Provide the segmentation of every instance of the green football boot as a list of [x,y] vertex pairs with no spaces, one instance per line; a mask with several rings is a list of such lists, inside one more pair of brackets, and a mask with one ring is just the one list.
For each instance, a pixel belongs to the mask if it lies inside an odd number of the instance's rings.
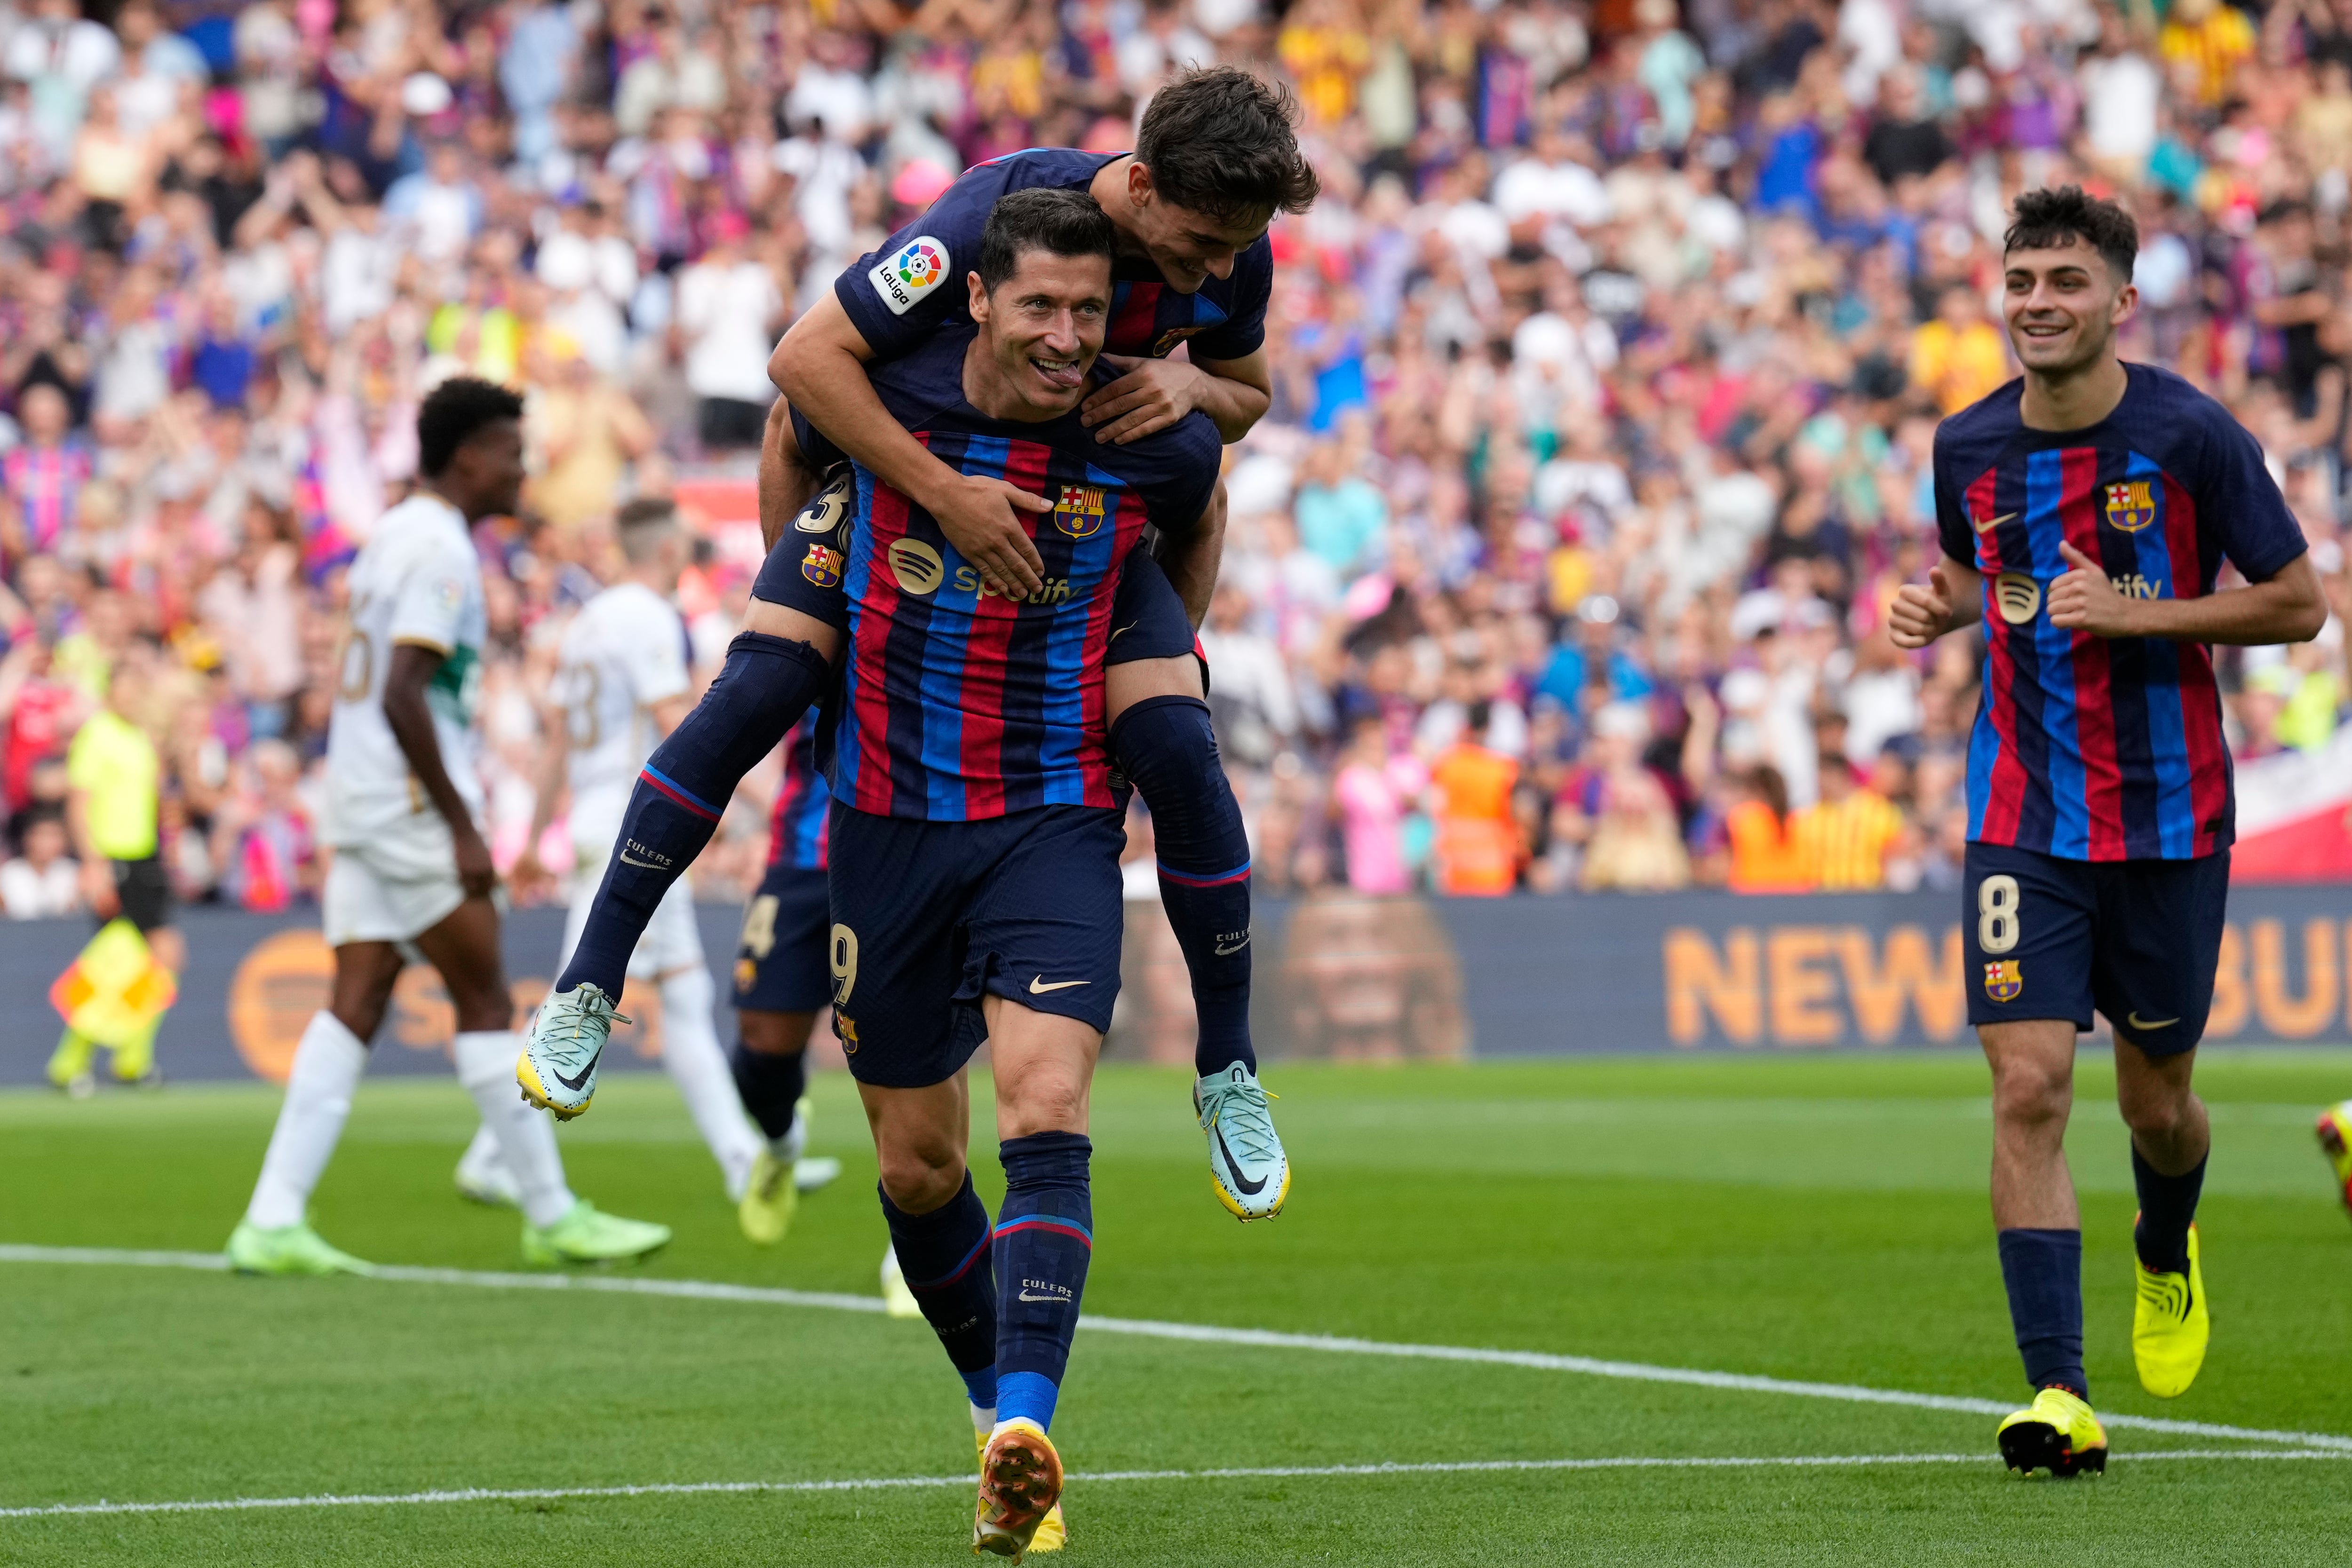
[[238,1224],[226,1245],[226,1255],[232,1271],[257,1276],[314,1277],[344,1274],[365,1276],[375,1272],[373,1265],[331,1246],[307,1222],[272,1228],[260,1228],[247,1221]]
[[525,1222],[520,1241],[525,1260],[533,1266],[550,1267],[568,1263],[596,1263],[641,1258],[656,1250],[672,1239],[669,1227],[603,1214],[583,1197],[562,1217],[543,1228]]

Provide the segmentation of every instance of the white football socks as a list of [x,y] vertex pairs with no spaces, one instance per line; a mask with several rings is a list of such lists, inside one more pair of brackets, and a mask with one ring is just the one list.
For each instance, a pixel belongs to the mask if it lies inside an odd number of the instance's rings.
[[349,1113],[352,1092],[363,1074],[369,1056],[366,1045],[328,1010],[321,1009],[310,1019],[298,1045],[278,1117],[245,1218],[257,1228],[277,1228],[302,1222],[310,1197],[335,1148]]
[[698,966],[667,976],[658,982],[662,1009],[662,1058],[704,1140],[720,1167],[730,1202],[741,1200],[763,1141],[748,1118],[714,1022],[715,986],[708,970]]
[[522,1098],[515,1078],[515,1062],[520,1049],[520,1038],[511,1030],[458,1032],[453,1041],[453,1053],[459,1080],[476,1102],[484,1124],[497,1139],[503,1163],[518,1182],[522,1210],[530,1224],[543,1228],[567,1214],[576,1200],[566,1186],[551,1116],[534,1109]]

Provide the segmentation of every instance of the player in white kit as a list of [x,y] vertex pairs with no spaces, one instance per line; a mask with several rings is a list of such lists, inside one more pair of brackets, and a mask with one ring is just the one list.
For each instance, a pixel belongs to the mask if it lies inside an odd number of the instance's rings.
[[496,871],[477,821],[482,805],[474,713],[487,630],[483,583],[468,526],[482,517],[512,511],[523,476],[520,397],[489,382],[462,378],[442,382],[418,412],[421,487],[381,518],[349,573],[351,633],[342,650],[329,737],[325,840],[335,851],[323,892],[323,926],[336,961],[331,1006],[314,1015],[299,1043],[276,1127],[248,1209],[226,1247],[232,1268],[257,1275],[366,1272],[370,1266],[330,1245],[308,1224],[307,1203],[333,1151],[408,949],[439,971],[457,1015],[454,1062],[519,1188],[524,1259],[535,1264],[605,1260],[647,1254],[670,1239],[668,1228],[604,1215],[567,1189],[551,1119],[520,1101],[511,1079],[518,1041],[501,963]]
[[[615,524],[625,573],[583,608],[562,638],[549,741],[528,848],[512,871],[518,887],[551,881],[536,858],[535,846],[553,817],[565,783],[570,792],[569,831],[576,854],[570,914],[558,968],[568,960],[598,886],[636,777],[658,741],[685,716],[693,700],[687,628],[672,601],[691,544],[670,501],[640,498],[622,508]],[[714,1023],[716,988],[706,960],[688,885],[683,879],[670,888],[631,956],[628,977],[657,986],[662,1016],[662,1059],[718,1164],[747,1238],[765,1245],[782,1239],[796,1190],[811,1190],[838,1176],[838,1161],[800,1159],[806,1117],[796,1120],[789,1148],[772,1152],[747,1116]],[[487,1125],[457,1167],[458,1188],[478,1201],[509,1202],[516,1185]]]

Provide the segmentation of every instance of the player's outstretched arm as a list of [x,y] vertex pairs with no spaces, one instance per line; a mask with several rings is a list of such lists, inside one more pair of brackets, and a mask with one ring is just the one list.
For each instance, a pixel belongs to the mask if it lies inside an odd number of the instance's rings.
[[2059,549],[2071,570],[2053,582],[2048,601],[2052,624],[2104,638],[2152,637],[2211,644],[2263,645],[2308,641],[2318,634],[2328,615],[2326,599],[2308,552],[2298,556],[2266,580],[2191,599],[2138,599],[2122,594],[2099,563],[2063,541]]
[[1266,354],[1262,348],[1241,359],[1181,361],[1103,354],[1100,359],[1121,374],[1089,396],[1081,406],[1081,423],[1096,431],[1097,440],[1123,445],[1172,425],[1191,412],[1201,412],[1212,421],[1225,444],[1239,442],[1271,406],[1271,374]]
[[382,703],[386,721],[420,788],[449,825],[455,841],[456,867],[463,890],[469,898],[488,897],[498,880],[490,852],[446,771],[425,695],[430,682],[447,656],[443,651],[413,643],[395,643]]
[[1981,616],[1981,578],[1974,567],[1947,556],[1931,569],[1927,584],[1906,584],[1900,588],[1889,609],[1890,638],[1899,649],[1920,649],[1949,632],[1976,622]]
[[1052,503],[1001,480],[962,475],[933,455],[888,413],[865,371],[874,353],[835,296],[829,292],[786,331],[769,361],[770,378],[806,419],[862,466],[929,512],[951,544],[991,580],[1024,597],[1043,587],[1043,561],[1014,508],[1047,513]]

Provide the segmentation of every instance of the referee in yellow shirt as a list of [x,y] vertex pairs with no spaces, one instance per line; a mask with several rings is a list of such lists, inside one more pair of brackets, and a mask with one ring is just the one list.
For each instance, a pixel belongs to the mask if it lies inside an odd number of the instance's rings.
[[[161,854],[159,821],[162,760],[153,741],[133,718],[150,692],[149,653],[136,647],[113,664],[103,706],[76,731],[68,751],[68,821],[80,862],[83,895],[101,928],[118,917],[127,919],[143,936],[153,961],[176,977],[184,966],[185,951],[182,936],[172,925],[172,889]],[[123,1082],[145,1081],[153,1075],[153,1040],[161,1015],[129,1039],[95,1042],[68,1029],[51,1064],[50,1078],[64,1087],[86,1082],[94,1044],[111,1046],[113,1076]]]

